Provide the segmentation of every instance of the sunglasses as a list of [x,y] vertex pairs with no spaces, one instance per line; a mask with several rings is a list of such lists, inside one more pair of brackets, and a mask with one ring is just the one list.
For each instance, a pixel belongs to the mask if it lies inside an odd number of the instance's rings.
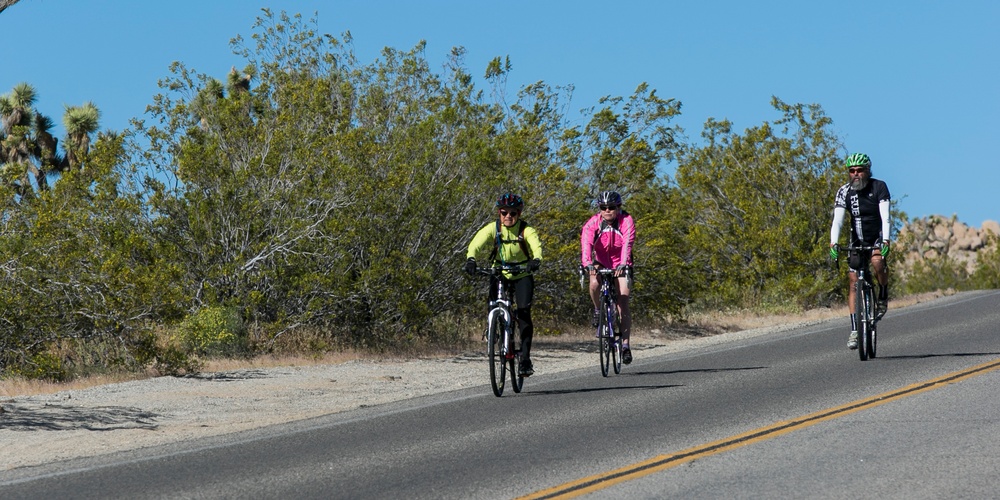
[[520,212],[516,211],[501,210],[499,211],[500,215],[505,217],[508,216],[515,217],[519,216]]
[[618,209],[618,205],[599,205],[598,208],[602,211],[613,211]]
[[866,169],[864,168],[850,168],[849,171],[849,173],[854,174],[858,173],[862,173],[866,171]]

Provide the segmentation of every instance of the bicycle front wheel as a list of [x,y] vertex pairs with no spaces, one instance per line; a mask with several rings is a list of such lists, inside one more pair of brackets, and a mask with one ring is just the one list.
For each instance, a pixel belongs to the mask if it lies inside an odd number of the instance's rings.
[[877,322],[875,319],[875,309],[876,305],[874,292],[874,288],[869,286],[870,287],[866,287],[868,291],[868,312],[869,323],[866,330],[868,355],[870,359],[874,359],[876,357],[877,345]]
[[609,374],[611,361],[610,357],[612,351],[611,340],[602,329],[601,333],[598,339],[599,349],[599,358],[602,376],[607,377]]
[[860,361],[867,361],[869,354],[869,346],[870,310],[869,305],[870,295],[863,279],[858,279],[856,283],[855,298],[855,309],[858,332],[858,353]]
[[489,323],[488,340],[488,354],[490,365],[491,386],[494,394],[498,397],[502,396],[505,384],[506,366],[507,361],[504,356],[503,349],[503,333],[506,326],[506,322],[501,314],[494,314]]
[[606,377],[610,374],[612,351],[614,347],[613,342],[613,335],[608,320],[608,316],[606,312],[602,315],[598,329],[599,359],[602,376]]
[[607,300],[605,306],[605,314],[608,319],[609,327],[608,332],[610,337],[609,344],[611,347],[611,359],[613,368],[615,374],[620,374],[622,366],[622,341],[620,336],[621,330],[617,310],[617,306],[614,300]]

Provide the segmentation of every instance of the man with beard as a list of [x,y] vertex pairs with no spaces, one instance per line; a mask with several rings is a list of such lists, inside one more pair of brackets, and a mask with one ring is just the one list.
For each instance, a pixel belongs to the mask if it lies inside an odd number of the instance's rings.
[[[837,259],[840,230],[845,218],[845,213],[849,210],[851,231],[850,242],[851,246],[878,246],[878,252],[871,252],[871,264],[879,285],[877,304],[877,313],[880,317],[886,311],[888,298],[887,273],[885,258],[889,253],[890,222],[889,218],[890,194],[885,182],[871,177],[871,162],[869,157],[861,152],[848,156],[846,163],[849,174],[849,182],[838,189],[835,199],[834,214],[830,238],[830,254],[832,259]],[[851,331],[848,342],[848,349],[858,349],[858,331],[855,307],[855,284],[857,280],[857,271],[862,261],[861,256],[853,252],[849,257],[849,278],[850,282],[848,304],[851,322]]]

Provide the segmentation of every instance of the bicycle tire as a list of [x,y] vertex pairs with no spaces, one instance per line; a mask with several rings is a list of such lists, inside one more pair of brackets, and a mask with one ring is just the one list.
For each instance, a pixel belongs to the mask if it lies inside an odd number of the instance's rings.
[[622,369],[622,345],[620,337],[616,337],[613,342],[613,348],[612,353],[614,372],[616,374],[620,374]]
[[611,354],[611,340],[604,331],[602,325],[602,330],[599,335],[598,341],[599,345],[599,359],[602,376],[607,377],[610,372],[610,366],[611,362],[610,358]]
[[868,292],[868,330],[867,334],[868,338],[868,359],[875,359],[877,349],[878,337],[878,322],[875,318],[877,311],[876,307],[877,303],[875,296],[875,287],[870,281],[867,286]]
[[498,397],[502,396],[505,384],[505,373],[507,362],[502,352],[501,345],[502,332],[506,326],[502,314],[494,314],[489,323],[488,340],[488,354],[490,365],[490,371],[491,385],[494,395]]
[[617,306],[614,300],[609,300],[606,305],[605,309],[605,313],[611,326],[609,329],[611,339],[609,344],[612,348],[611,355],[614,373],[620,375],[622,366],[621,349],[620,326],[617,310]]
[[868,343],[869,336],[868,332],[870,323],[869,321],[868,296],[866,287],[863,279],[858,279],[856,283],[855,299],[855,307],[856,319],[859,332],[858,339],[858,353],[860,361],[867,361],[869,352]]
[[866,287],[868,291],[868,326],[866,331],[868,355],[869,359],[873,359],[876,358],[877,345],[877,322],[875,319],[876,303],[874,287],[870,285]]
[[869,340],[868,344],[869,354],[869,358],[872,359],[876,358],[877,352],[877,326],[873,323],[869,331]]
[[515,348],[513,339],[519,336],[519,328],[515,326],[514,327],[511,333],[511,343],[510,350],[515,354],[509,361],[509,365],[511,385],[512,388],[515,393],[520,393],[523,386],[524,377],[520,375],[521,351]]

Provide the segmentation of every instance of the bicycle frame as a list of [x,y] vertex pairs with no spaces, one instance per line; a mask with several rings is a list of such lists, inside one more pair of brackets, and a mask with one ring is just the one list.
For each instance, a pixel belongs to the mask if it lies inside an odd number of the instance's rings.
[[605,337],[612,338],[617,336],[615,330],[616,322],[615,320],[618,314],[617,307],[617,289],[612,282],[614,271],[613,269],[600,269],[596,271],[600,284],[600,293],[603,311],[608,327]]
[[492,329],[492,327],[498,319],[502,319],[504,323],[505,327],[503,332],[504,336],[502,340],[501,355],[506,359],[510,359],[513,355],[512,343],[514,319],[511,310],[513,306],[512,294],[507,285],[506,280],[502,279],[497,279],[498,285],[498,289],[497,298],[489,302],[488,327]]

